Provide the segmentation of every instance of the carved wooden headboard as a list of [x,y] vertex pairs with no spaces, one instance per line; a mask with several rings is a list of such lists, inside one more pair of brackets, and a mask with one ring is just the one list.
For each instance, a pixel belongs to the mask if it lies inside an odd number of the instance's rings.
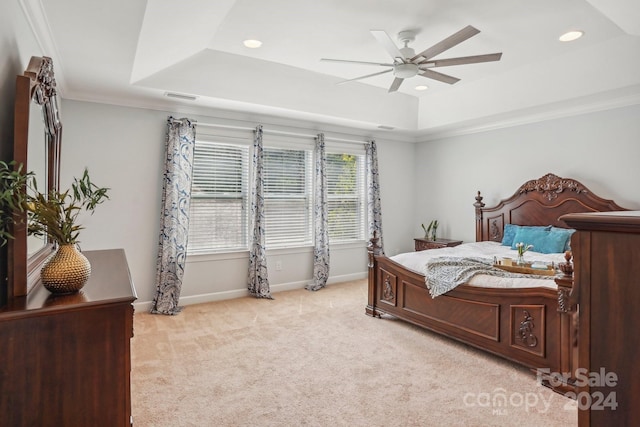
[[494,207],[486,208],[479,190],[474,204],[476,213],[476,241],[502,241],[504,224],[531,225],[552,225],[558,227],[567,227],[565,223],[558,219],[563,215],[569,213],[614,211],[628,210],[621,207],[611,200],[604,199],[594,194],[580,182],[572,179],[559,177],[550,173],[538,179],[528,181],[519,187],[517,191],[509,198],[501,201]]

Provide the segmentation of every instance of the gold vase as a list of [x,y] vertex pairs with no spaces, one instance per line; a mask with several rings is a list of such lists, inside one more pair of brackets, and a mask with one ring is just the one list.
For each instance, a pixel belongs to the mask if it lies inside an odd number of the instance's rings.
[[66,245],[61,245],[56,252],[45,264],[41,270],[41,277],[44,287],[53,293],[59,294],[72,293],[79,291],[85,284],[91,273],[91,267],[87,258],[80,252],[75,244],[68,244]]

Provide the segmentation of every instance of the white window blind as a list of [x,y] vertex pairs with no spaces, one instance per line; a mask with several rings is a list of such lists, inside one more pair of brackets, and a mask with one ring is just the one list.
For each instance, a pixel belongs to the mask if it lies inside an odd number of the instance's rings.
[[248,160],[249,146],[197,140],[194,152],[192,194],[190,209],[190,219],[188,249],[189,253],[203,253],[221,251],[244,250],[248,248],[247,240],[248,224]]
[[365,210],[364,183],[364,155],[327,152],[327,159],[328,217],[330,242],[334,243],[364,239]]
[[266,247],[270,248],[287,246],[308,245],[312,243],[312,230],[311,183],[312,171],[311,160],[312,154],[310,150],[271,148],[264,148],[264,168],[263,172],[264,184],[265,226]]

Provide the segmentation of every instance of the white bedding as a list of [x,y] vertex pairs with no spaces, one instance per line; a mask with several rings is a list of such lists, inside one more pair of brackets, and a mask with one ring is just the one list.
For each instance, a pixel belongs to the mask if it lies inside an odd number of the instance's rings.
[[[389,258],[410,270],[425,275],[427,261],[432,258],[441,257],[476,257],[483,258],[493,261],[495,256],[500,261],[504,256],[515,260],[518,252],[502,245],[498,242],[474,242],[459,245],[455,247],[428,250],[398,254]],[[546,278],[511,278],[486,275],[478,275],[469,280],[470,285],[481,287],[500,288],[521,288],[542,287],[557,289],[553,276]],[[526,262],[537,262],[549,264],[553,262],[557,264],[565,261],[563,253],[551,254],[545,254],[529,251],[524,254]]]

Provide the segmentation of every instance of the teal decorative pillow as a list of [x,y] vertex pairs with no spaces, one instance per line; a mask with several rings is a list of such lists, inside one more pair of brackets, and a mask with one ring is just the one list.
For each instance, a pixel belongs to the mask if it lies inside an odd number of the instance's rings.
[[506,246],[510,246],[513,244],[513,240],[517,231],[517,230],[520,226],[512,224],[506,224],[504,227],[503,234],[502,245]]
[[515,236],[518,230],[522,229],[526,229],[539,230],[537,229],[546,230],[550,230],[552,226],[524,226],[512,224],[506,224],[503,231],[503,237],[501,245],[508,246],[515,250],[515,243],[521,242],[519,241],[514,242]]
[[530,227],[528,228],[520,228],[516,233],[511,248],[516,249],[516,244],[521,242],[527,245],[533,245],[532,251],[548,254],[549,253],[562,253],[564,250],[568,236],[568,233],[552,232],[550,227]]
[[577,230],[573,229],[569,229],[556,227],[552,227],[551,229],[552,233],[558,233],[566,236],[566,240],[565,245],[563,252],[566,251],[570,251],[571,249],[571,238],[572,234]]

